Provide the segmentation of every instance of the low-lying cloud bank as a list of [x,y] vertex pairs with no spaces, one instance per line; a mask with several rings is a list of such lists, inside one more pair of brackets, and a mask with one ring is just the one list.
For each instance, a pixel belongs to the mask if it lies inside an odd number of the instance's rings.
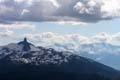
[[[119,52],[120,50],[120,49],[116,48],[118,46],[120,46],[119,41],[120,43],[120,33],[117,33],[113,35],[108,35],[110,34],[104,33],[104,32],[94,36],[89,37],[83,36],[79,34],[75,34],[61,35],[50,32],[45,32],[45,33],[29,34],[22,35],[21,37],[25,36],[29,38],[32,42],[33,40],[33,43],[37,43],[37,45],[46,47],[50,47],[54,48],[58,50],[68,50],[75,51],[73,50],[78,51],[82,49],[82,48],[84,49],[89,49],[86,51],[92,51],[89,53],[91,53],[95,52],[96,54],[96,51],[105,51],[103,50],[109,51],[110,49],[110,51],[114,49],[114,48],[118,49]],[[116,47],[112,48],[113,46],[117,46]],[[95,51],[96,48],[97,50]],[[84,45],[84,48],[83,47]]]
[[120,1],[118,0],[0,0],[0,23],[10,23],[18,21],[26,21],[43,22],[60,22],[58,21],[66,22],[70,22],[87,23],[92,23],[104,20],[110,20],[115,18],[120,17],[120,9],[119,4],[120,6]]

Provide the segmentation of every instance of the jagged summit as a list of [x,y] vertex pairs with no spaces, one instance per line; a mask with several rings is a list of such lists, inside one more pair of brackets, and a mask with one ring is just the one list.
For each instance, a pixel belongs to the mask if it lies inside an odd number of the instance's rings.
[[17,43],[11,43],[3,47],[6,48],[17,51],[23,51],[21,52],[28,51],[39,51],[38,47],[35,46],[29,42],[28,42],[27,38],[24,38],[24,40]]
[[32,44],[30,43],[29,43],[26,37],[22,40],[24,41],[20,41],[18,44],[20,45],[21,44]]
[[23,49],[23,51],[27,51],[31,50],[31,47],[30,47],[32,44],[28,42],[26,36],[23,41],[18,43],[18,45],[23,45],[22,51]]
[[27,42],[27,38],[25,36],[24,41],[25,42]]

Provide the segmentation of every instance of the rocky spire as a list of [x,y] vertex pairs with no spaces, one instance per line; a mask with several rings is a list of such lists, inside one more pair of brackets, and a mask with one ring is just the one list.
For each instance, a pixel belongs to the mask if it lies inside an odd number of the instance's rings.
[[31,49],[30,46],[31,44],[28,42],[26,36],[23,41],[18,43],[19,45],[23,45],[23,46],[22,50],[25,51],[29,51]]
[[27,42],[27,38],[25,36],[24,41],[25,42]]

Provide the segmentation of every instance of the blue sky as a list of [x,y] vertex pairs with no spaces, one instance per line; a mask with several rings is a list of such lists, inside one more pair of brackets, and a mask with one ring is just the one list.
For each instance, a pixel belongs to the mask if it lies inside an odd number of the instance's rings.
[[38,32],[51,32],[61,34],[65,35],[63,34],[71,34],[78,33],[84,36],[91,36],[96,35],[102,32],[105,32],[109,34],[114,34],[119,32],[120,30],[120,19],[116,19],[114,20],[107,21],[103,21],[96,23],[89,23],[85,25],[77,25],[65,24],[63,25],[55,23],[43,23],[45,22],[41,23],[33,23],[35,24],[37,29],[38,29]]

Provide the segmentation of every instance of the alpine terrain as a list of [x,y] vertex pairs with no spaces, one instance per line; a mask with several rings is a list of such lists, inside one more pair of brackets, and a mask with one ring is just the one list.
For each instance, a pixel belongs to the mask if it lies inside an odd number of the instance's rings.
[[56,51],[55,49],[51,48],[37,47],[27,41],[27,38],[24,38],[24,40],[20,42],[17,43],[13,43],[3,46],[0,47],[0,80],[39,80],[119,80],[120,72],[114,69],[102,64],[87,58],[81,56],[71,52],[67,51]]

